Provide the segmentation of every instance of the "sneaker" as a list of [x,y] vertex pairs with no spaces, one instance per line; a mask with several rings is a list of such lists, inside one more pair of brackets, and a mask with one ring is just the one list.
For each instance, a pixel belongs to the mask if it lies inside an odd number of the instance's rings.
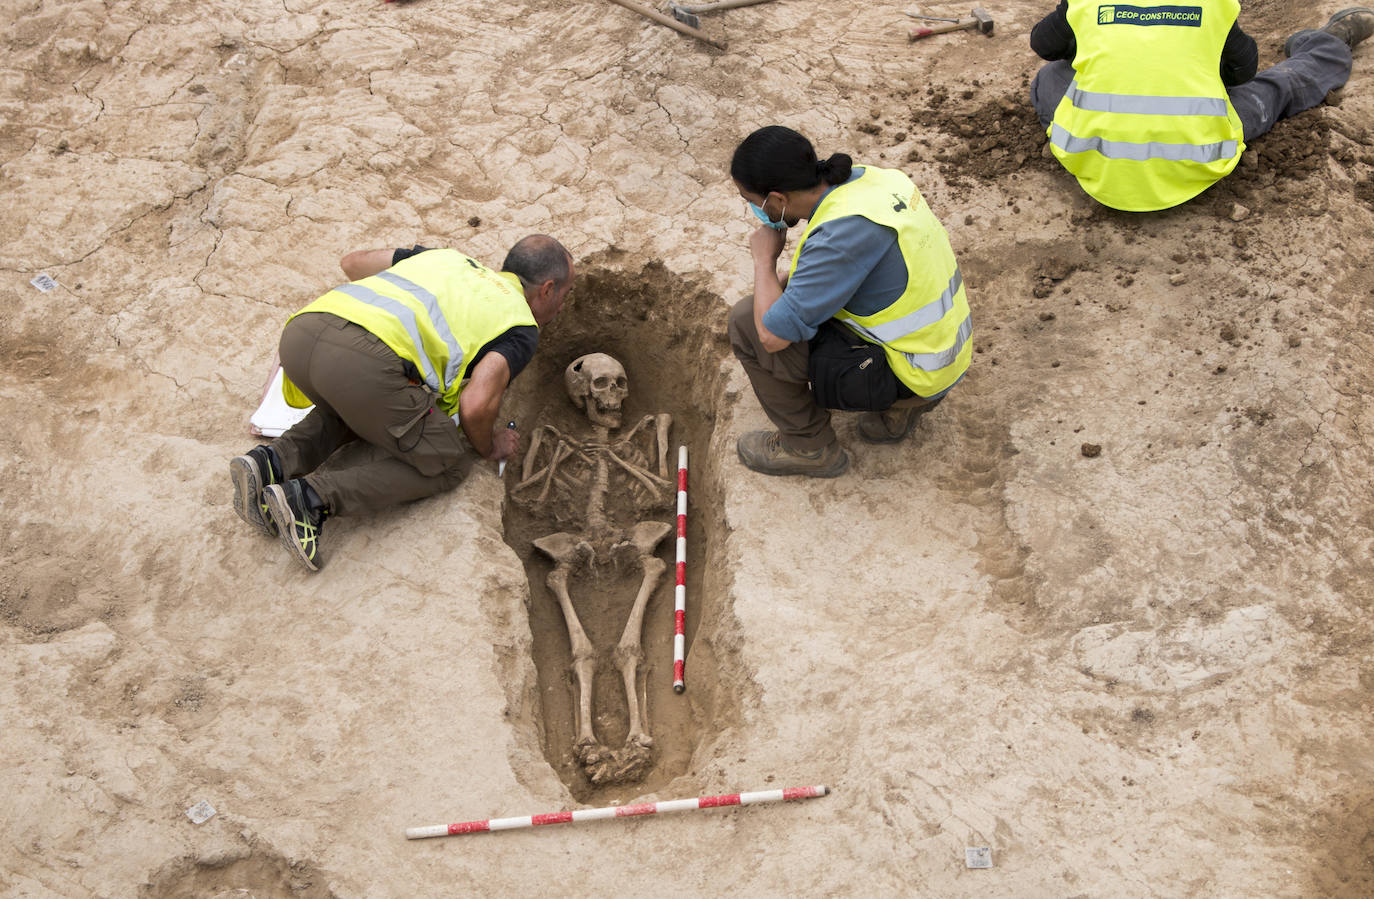
[[322,513],[312,508],[305,494],[305,482],[300,479],[293,479],[282,484],[270,485],[263,493],[272,518],[278,530],[281,541],[305,567],[312,571],[318,570],[323,561],[319,551],[319,538],[324,517]]
[[[1364,7],[1355,7],[1341,10],[1332,15],[1325,26],[1318,30],[1334,35],[1347,44],[1352,50],[1358,44],[1374,34],[1374,10]],[[1304,29],[1290,36],[1285,43],[1284,50],[1286,58],[1292,56],[1294,42],[1300,37],[1316,32],[1312,29]]]
[[849,457],[836,441],[823,448],[812,451],[792,451],[782,445],[779,432],[760,430],[746,433],[737,440],[737,451],[741,462],[751,470],[770,475],[802,475],[828,478],[837,477],[845,472],[849,463]]
[[904,407],[875,412],[865,412],[860,415],[857,429],[860,436],[865,442],[876,444],[893,443],[899,442],[910,434],[920,416],[921,409],[914,407]]
[[277,536],[279,530],[271,517],[264,499],[264,489],[276,481],[269,451],[265,446],[260,446],[230,461],[230,474],[234,489],[234,510],[241,519],[269,536]]

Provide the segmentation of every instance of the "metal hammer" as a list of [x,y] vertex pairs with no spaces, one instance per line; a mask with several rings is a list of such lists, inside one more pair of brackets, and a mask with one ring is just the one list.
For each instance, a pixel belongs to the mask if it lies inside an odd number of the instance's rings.
[[769,2],[772,0],[715,0],[717,1],[694,6],[670,3],[670,11],[675,19],[693,28],[700,28],[700,20],[697,14],[722,10],[738,8]]
[[953,23],[929,27],[924,27],[913,29],[909,32],[909,41],[915,41],[933,35],[968,29],[976,29],[980,34],[989,35],[993,34],[994,22],[992,16],[983,7],[977,7],[972,10],[968,17],[959,20]]

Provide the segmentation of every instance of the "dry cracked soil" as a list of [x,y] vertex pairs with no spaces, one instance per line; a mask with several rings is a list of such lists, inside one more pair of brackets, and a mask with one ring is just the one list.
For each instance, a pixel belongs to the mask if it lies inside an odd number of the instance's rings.
[[[0,419],[0,534],[0,894],[24,897],[395,897],[546,892],[788,895],[1361,897],[1374,894],[1374,658],[1371,648],[1374,439],[1374,50],[1359,48],[1349,85],[1251,145],[1236,173],[1182,208],[1136,216],[1096,207],[1048,157],[1025,95],[1038,64],[1026,37],[1051,0],[1005,0],[990,38],[964,32],[909,43],[903,5],[786,0],[702,16],[720,51],[604,0],[212,1],[1,0]],[[227,461],[254,444],[247,430],[286,315],[340,281],[339,257],[368,246],[453,246],[491,263],[530,231],[560,237],[581,267],[575,293],[502,410],[526,425],[576,426],[561,389],[563,366],[588,351],[619,355],[630,374],[629,419],[667,411],[690,454],[687,693],[671,692],[672,578],[652,594],[644,665],[656,761],[640,783],[590,785],[573,762],[567,634],[531,541],[559,526],[518,502],[487,465],[452,493],[326,528],[326,568],[312,576],[233,515]],[[970,375],[904,444],[871,447],[838,415],[852,470],[833,482],[767,479],[740,468],[733,441],[766,421],[725,341],[725,311],[749,289],[748,216],[725,171],[742,136],[770,122],[799,128],[821,149],[909,171],[951,234],[973,305],[976,351]],[[833,788],[820,800],[420,841],[403,839],[410,826],[812,784]],[[600,660],[597,730],[613,744],[626,728],[609,653],[625,617],[625,579],[598,575],[578,585]],[[1240,18],[1271,65],[1289,32],[1323,22],[1330,4],[1247,2]],[[621,517],[672,521],[672,511],[619,503]],[[967,847],[989,847],[991,869],[965,867]],[[217,814],[198,825],[185,812],[203,799]]]

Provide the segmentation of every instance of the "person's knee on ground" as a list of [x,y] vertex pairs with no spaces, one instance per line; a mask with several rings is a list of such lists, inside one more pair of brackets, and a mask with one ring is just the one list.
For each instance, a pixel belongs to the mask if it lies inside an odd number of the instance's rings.
[[460,436],[457,428],[444,421],[426,429],[415,444],[402,443],[410,452],[396,453],[386,446],[369,445],[360,448],[357,455],[344,464],[311,475],[310,483],[325,503],[331,515],[348,516],[371,513],[397,505],[431,497],[454,489],[467,478],[478,457]]
[[469,452],[462,455],[446,458],[444,467],[437,476],[439,487],[433,492],[435,494],[446,492],[456,488],[467,479],[471,471],[475,456]]

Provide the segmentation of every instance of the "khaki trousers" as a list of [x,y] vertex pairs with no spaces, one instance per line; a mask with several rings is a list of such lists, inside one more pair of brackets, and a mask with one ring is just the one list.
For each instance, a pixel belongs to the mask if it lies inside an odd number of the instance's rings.
[[734,305],[729,315],[728,333],[732,349],[744,368],[762,408],[779,431],[783,447],[793,451],[806,452],[826,447],[838,439],[830,423],[830,412],[817,404],[811,391],[808,373],[809,343],[796,341],[777,353],[769,353],[761,344],[754,320],[754,299],[749,295]]
[[[284,373],[316,406],[303,420],[269,444],[282,464],[285,478],[304,477],[335,515],[367,512],[452,489],[466,477],[476,457],[454,420],[433,408],[430,392],[407,377],[408,364],[379,339],[361,327],[329,313],[305,313],[290,320],[283,331],[279,351]],[[369,445],[369,452],[350,454],[347,462],[318,470],[341,446],[359,440]]]

